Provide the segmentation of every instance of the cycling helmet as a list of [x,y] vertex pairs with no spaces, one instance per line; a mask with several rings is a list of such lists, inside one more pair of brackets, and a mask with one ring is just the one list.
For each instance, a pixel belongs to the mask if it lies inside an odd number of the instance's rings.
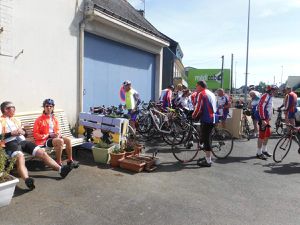
[[129,80],[127,80],[123,82],[123,86],[126,86],[131,84],[131,81]]
[[50,105],[55,106],[54,100],[52,99],[45,99],[43,102],[43,107],[47,106],[45,105]]
[[174,90],[175,89],[174,85],[169,85],[168,88],[172,90]]

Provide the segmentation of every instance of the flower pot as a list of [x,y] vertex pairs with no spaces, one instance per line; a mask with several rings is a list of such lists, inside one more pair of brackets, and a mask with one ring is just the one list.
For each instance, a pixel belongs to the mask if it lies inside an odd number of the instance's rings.
[[109,147],[111,148],[100,148],[93,146],[92,149],[94,160],[95,162],[107,164],[109,162],[110,158],[110,154],[114,147],[114,146]]
[[125,152],[121,153],[117,153],[119,154],[111,153],[110,154],[110,165],[113,167],[119,167],[120,165],[119,159],[120,160],[125,158]]
[[133,150],[134,151],[126,152],[125,153],[125,158],[129,157],[133,155],[134,155],[135,151]]
[[134,155],[138,155],[143,151],[141,150],[145,147],[141,144],[136,144],[134,148]]
[[12,176],[9,176],[13,179],[2,183],[0,183],[0,207],[6,206],[10,204],[15,188],[16,185],[19,181],[19,179]]

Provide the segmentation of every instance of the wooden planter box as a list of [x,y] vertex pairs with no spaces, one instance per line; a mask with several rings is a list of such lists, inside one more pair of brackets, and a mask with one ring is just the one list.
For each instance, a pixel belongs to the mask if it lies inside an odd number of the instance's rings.
[[155,165],[154,167],[155,161],[155,159],[149,156],[143,156],[139,155],[141,156],[135,156],[135,158],[141,160],[145,162],[145,165],[144,170],[150,172],[156,169]]
[[109,147],[111,148],[100,148],[93,146],[92,149],[94,160],[94,161],[98,163],[102,163],[107,164],[110,160],[110,154],[114,147],[114,146]]
[[124,169],[126,169],[133,172],[140,172],[144,170],[144,167],[146,163],[144,161],[134,158],[134,156],[133,156],[120,160],[120,167]]

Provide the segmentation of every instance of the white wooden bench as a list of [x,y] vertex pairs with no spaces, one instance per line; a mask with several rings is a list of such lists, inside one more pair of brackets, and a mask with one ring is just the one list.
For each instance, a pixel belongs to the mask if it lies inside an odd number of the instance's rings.
[[[56,109],[54,114],[58,120],[60,127],[62,136],[71,138],[72,147],[78,146],[84,143],[84,138],[75,138],[72,134],[70,128],[70,126],[65,113],[64,111],[60,109]],[[24,127],[25,130],[27,135],[26,140],[33,142],[34,142],[33,132],[33,128],[35,120],[42,114],[42,111],[34,111],[36,112],[31,112],[19,113],[14,116],[19,119]],[[28,159],[30,159],[34,157],[28,154],[25,154],[26,161]],[[47,153],[49,153],[53,152],[53,148],[47,148]]]

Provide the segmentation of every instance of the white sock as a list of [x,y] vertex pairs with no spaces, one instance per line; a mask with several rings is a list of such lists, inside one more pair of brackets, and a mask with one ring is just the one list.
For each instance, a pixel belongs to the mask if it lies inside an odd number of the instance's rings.
[[58,171],[59,175],[61,172],[61,166]]
[[262,154],[262,148],[257,148],[257,154],[260,155]]
[[262,152],[267,152],[267,145],[262,145]]
[[208,163],[212,163],[211,157],[205,157],[205,158]]

